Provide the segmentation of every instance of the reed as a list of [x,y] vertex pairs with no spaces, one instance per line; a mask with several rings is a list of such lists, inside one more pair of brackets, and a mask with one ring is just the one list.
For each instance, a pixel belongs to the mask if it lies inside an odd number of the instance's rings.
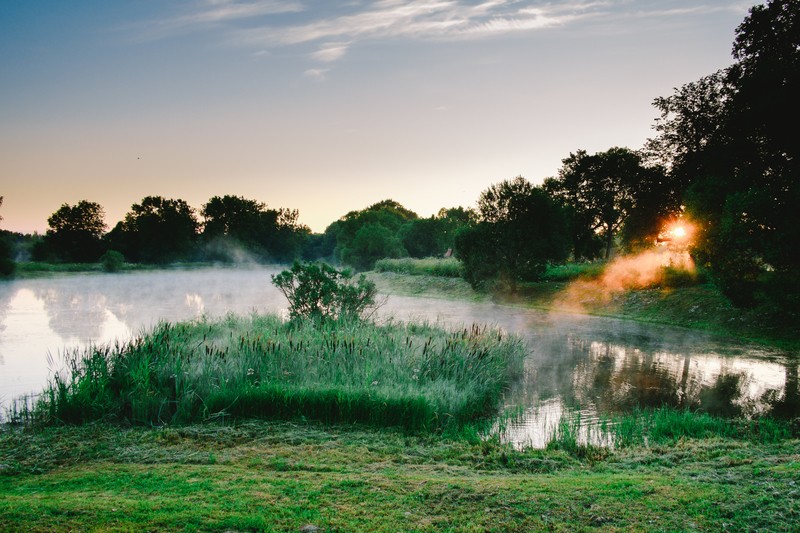
[[283,321],[279,316],[229,316],[223,319],[159,325],[129,343],[96,347],[69,355],[65,369],[56,375],[36,403],[13,406],[11,413],[17,420],[39,423],[82,423],[99,420],[124,420],[136,424],[184,423],[229,417],[302,418],[332,423],[360,422],[378,426],[399,426],[414,430],[439,430],[473,421],[493,412],[505,387],[521,370],[525,350],[522,341],[497,330],[474,326],[448,332],[424,323],[389,323],[381,325],[362,321]]
[[563,415],[549,438],[546,449],[563,451],[580,458],[596,456],[601,448],[631,448],[651,446],[674,445],[680,441],[688,439],[696,440],[715,439],[741,440],[764,444],[773,444],[798,436],[798,429],[789,421],[767,418],[743,419],[728,419],[714,416],[707,413],[669,407],[642,409],[638,408],[628,413],[611,416],[600,420],[582,421],[579,412],[568,412]]

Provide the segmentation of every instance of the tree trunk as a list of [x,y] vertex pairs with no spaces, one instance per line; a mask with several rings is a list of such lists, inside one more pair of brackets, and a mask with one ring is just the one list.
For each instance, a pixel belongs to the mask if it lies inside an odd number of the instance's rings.
[[608,261],[610,257],[612,247],[613,243],[613,232],[609,231],[607,232],[606,243],[605,260]]

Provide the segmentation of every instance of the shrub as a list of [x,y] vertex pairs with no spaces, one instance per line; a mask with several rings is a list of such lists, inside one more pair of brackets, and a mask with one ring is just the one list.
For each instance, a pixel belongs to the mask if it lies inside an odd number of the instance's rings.
[[100,260],[102,267],[105,272],[119,272],[122,268],[124,261],[124,257],[121,253],[114,250],[109,250],[100,257]]
[[377,289],[374,283],[366,279],[363,274],[354,280],[352,274],[349,270],[340,271],[325,263],[303,263],[295,262],[291,269],[272,276],[272,283],[282,292],[289,302],[290,318],[309,318],[319,320],[360,318],[371,309],[375,310]]

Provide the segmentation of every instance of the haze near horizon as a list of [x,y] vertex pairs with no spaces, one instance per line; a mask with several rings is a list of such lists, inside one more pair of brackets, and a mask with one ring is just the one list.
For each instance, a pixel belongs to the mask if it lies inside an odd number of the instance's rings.
[[731,63],[730,50],[734,32],[752,4],[726,0],[710,2],[637,0],[633,1],[438,0],[321,2],[280,0],[216,0],[68,3],[52,1],[3,4],[0,10],[0,164],[3,229],[22,232],[45,231],[48,217],[61,205],[86,199],[103,205],[110,228],[144,195],[181,198],[198,209],[214,195],[237,195],[300,211],[300,221],[318,232],[344,214],[390,197],[425,217],[442,207],[471,206],[488,185],[520,175],[535,183],[556,173],[562,160],[574,150],[601,151],[613,146],[642,147],[657,114],[651,100]]

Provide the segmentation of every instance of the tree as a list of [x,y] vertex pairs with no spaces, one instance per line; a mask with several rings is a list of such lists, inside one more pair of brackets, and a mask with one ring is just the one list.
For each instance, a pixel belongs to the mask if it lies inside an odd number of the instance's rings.
[[566,258],[569,246],[564,211],[543,188],[534,187],[521,176],[492,186],[483,192],[478,201],[478,223],[474,226],[463,229],[456,236],[456,254],[464,264],[465,278],[474,286],[478,286],[491,279],[499,279],[515,289],[517,281],[536,280],[543,273],[548,262],[560,261]]
[[266,205],[258,201],[246,199],[242,197],[226,195],[222,197],[214,196],[204,205],[200,213],[204,220],[202,236],[208,241],[224,236],[229,237],[245,245],[252,245],[257,242],[260,230],[260,216],[266,209]]
[[109,240],[113,247],[123,253],[129,260],[145,262],[164,263],[172,261],[190,259],[195,248],[199,225],[193,210],[183,199],[165,199],[159,196],[147,196],[138,204],[133,204],[123,221],[116,226],[109,235]]
[[[15,269],[15,264],[12,256],[13,251],[9,237],[5,231],[0,231],[0,277],[6,277],[12,275]],[[3,196],[0,196],[0,208],[3,203]],[[4,219],[0,214],[0,222]]]
[[658,171],[644,167],[641,155],[626,148],[615,147],[603,152],[590,155],[582,149],[561,161],[563,165],[557,177],[546,180],[545,187],[550,193],[561,200],[570,211],[573,246],[573,252],[576,258],[586,254],[584,243],[594,235],[599,235],[604,240],[606,260],[610,257],[614,239],[644,194],[652,194],[652,185],[658,182]]
[[272,276],[272,283],[282,292],[289,302],[290,317],[294,319],[303,318],[318,320],[354,319],[362,318],[364,314],[375,307],[377,290],[375,284],[367,279],[363,274],[354,280],[352,274],[346,270],[340,271],[325,263],[301,263],[295,262],[291,269]]
[[103,208],[97,203],[83,200],[72,206],[65,203],[47,219],[49,228],[46,232],[44,242],[48,249],[60,260],[72,262],[96,262],[104,251],[104,244],[102,238],[107,228],[104,218]]
[[277,209],[268,209],[264,203],[239,197],[227,195],[223,197],[214,196],[206,203],[201,212],[204,219],[203,238],[209,250],[217,250],[229,256],[233,248],[243,248],[263,260],[292,261],[301,254],[303,243],[311,230],[298,223],[299,211],[281,208]]
[[387,257],[403,257],[409,254],[401,242],[401,228],[410,221],[419,217],[394,200],[383,200],[363,210],[349,212],[336,223],[335,228],[337,244],[335,254],[340,261],[360,269],[371,269],[376,260]]
[[800,315],[800,302],[796,295],[800,292],[800,255],[796,243],[799,237],[800,215],[796,207],[800,194],[800,151],[794,131],[800,117],[800,107],[796,95],[800,93],[800,2],[796,0],[772,0],[763,5],[755,6],[737,29],[733,49],[734,64],[726,69],[676,90],[672,96],[655,100],[662,113],[655,129],[660,134],[649,143],[675,180],[684,182],[686,191],[684,201],[690,214],[700,225],[693,252],[698,260],[710,268],[727,295],[740,304],[784,302],[781,307],[794,309]]

